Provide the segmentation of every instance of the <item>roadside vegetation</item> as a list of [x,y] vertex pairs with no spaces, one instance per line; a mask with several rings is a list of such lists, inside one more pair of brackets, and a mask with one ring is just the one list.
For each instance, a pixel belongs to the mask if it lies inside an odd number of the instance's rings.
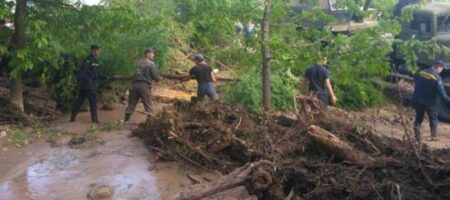
[[[205,54],[209,63],[223,71],[231,71],[231,75],[239,81],[223,88],[225,102],[233,104],[238,103],[252,109],[258,110],[262,108],[261,37],[261,21],[265,2],[258,0],[235,0],[221,1],[199,0],[146,0],[142,1],[104,0],[100,5],[86,6],[79,3],[71,4],[67,1],[62,0],[48,3],[38,1],[26,6],[24,47],[10,52],[12,81],[23,77],[26,84],[47,87],[51,92],[52,97],[63,104],[62,108],[66,108],[74,98],[76,86],[75,75],[80,61],[86,54],[90,44],[100,44],[103,48],[102,62],[104,71],[110,75],[132,75],[134,61],[141,57],[142,48],[149,47],[155,48],[157,53],[156,61],[161,70],[166,72],[175,71],[187,72],[187,68],[193,64],[188,61],[192,53],[201,52]],[[356,109],[382,105],[388,102],[379,81],[390,73],[390,63],[388,55],[392,50],[392,44],[398,44],[407,57],[407,66],[412,69],[416,58],[412,49],[420,47],[423,51],[436,52],[436,45],[432,42],[425,44],[416,40],[406,42],[396,41],[394,37],[400,30],[400,22],[412,18],[407,16],[393,18],[392,13],[396,0],[373,0],[372,8],[380,10],[379,25],[373,28],[364,29],[353,34],[335,34],[329,29],[301,28],[300,21],[308,21],[314,23],[327,23],[335,21],[333,17],[318,9],[312,9],[297,13],[291,10],[289,1],[276,1],[272,3],[272,12],[270,20],[270,38],[268,42],[271,52],[271,86],[272,108],[276,110],[288,110],[294,108],[293,96],[299,92],[299,84],[307,67],[327,57],[339,107]],[[14,19],[14,2],[0,2],[0,18]],[[365,15],[358,12],[364,1],[342,1],[339,5],[354,10],[355,14]],[[101,87],[126,88],[126,84],[106,83]],[[255,25],[252,31],[245,30],[250,20]],[[243,30],[237,30],[240,22],[243,26]],[[3,46],[1,52],[6,52]]]

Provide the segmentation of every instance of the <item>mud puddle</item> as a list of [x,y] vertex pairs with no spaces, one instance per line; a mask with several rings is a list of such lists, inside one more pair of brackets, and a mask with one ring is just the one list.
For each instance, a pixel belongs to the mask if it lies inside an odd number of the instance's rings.
[[[114,189],[113,199],[168,199],[182,187],[182,173],[176,172],[178,167],[176,163],[172,163],[169,168],[166,163],[165,169],[154,171],[148,170],[152,165],[148,151],[137,138],[128,138],[126,132],[110,133],[102,135],[102,139],[107,139],[106,143],[90,149],[72,149],[67,146],[52,148],[45,144],[35,144],[21,151],[32,159],[16,165],[9,170],[1,169],[2,178],[0,184],[0,199],[5,200],[22,199],[86,199],[86,194],[94,187],[100,185],[108,185]],[[16,157],[15,152],[3,157]]]
[[[94,144],[79,148],[71,148],[68,144],[70,139],[73,134],[85,133],[90,127],[89,112],[80,114],[75,123],[68,123],[68,116],[64,117],[54,123],[51,128],[68,134],[60,139],[58,147],[53,147],[48,143],[41,141],[22,148],[12,147],[5,151],[0,151],[0,200],[75,200],[86,199],[90,190],[98,186],[105,185],[113,188],[113,195],[111,199],[138,200],[170,199],[185,186],[192,184],[186,174],[210,179],[214,176],[193,167],[174,162],[159,163],[154,170],[154,157],[138,138],[130,136],[132,132],[128,129],[99,133],[98,138],[102,141]],[[114,122],[123,118],[123,106],[114,111],[100,111],[100,119],[104,124]],[[145,120],[145,115],[134,114],[132,121],[136,123]]]

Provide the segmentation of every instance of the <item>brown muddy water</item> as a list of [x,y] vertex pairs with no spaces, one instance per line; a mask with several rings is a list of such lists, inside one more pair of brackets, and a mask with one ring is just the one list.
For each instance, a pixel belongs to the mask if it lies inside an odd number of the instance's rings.
[[[20,148],[12,147],[0,152],[0,200],[78,200],[87,199],[88,192],[96,186],[105,185],[112,187],[114,191],[111,199],[124,200],[136,200],[171,199],[178,191],[191,184],[186,174],[211,178],[215,175],[207,174],[196,168],[175,162],[158,164],[156,169],[152,169],[154,157],[138,138],[130,137],[131,130],[118,131],[99,133],[100,142],[95,142],[76,148],[69,147],[68,142],[72,136],[66,135],[59,139],[60,146],[52,147],[47,143],[42,141]],[[56,121],[52,128],[73,134],[85,131],[89,128],[89,113],[82,113],[76,123],[68,123],[66,118]],[[122,119],[123,107],[116,111],[108,112],[104,111],[100,113],[100,119],[104,122]],[[133,120],[139,121],[145,118],[136,114]]]

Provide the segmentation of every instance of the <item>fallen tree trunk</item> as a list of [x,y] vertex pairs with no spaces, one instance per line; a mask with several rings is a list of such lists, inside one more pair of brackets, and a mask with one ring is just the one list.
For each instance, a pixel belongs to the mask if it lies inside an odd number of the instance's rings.
[[[183,80],[187,78],[188,76],[189,75],[184,75],[166,74],[161,74],[162,77],[167,79],[178,80]],[[110,80],[119,81],[132,81],[133,79],[133,77],[131,76],[115,75],[110,78]],[[226,82],[232,82],[237,81],[237,79],[220,77],[216,77],[217,81]]]
[[[409,82],[413,82],[412,83],[414,82],[414,78],[409,76],[396,73],[391,73],[390,75],[395,78],[399,79],[403,79]],[[450,83],[445,83],[443,84],[445,88],[450,89]]]
[[[272,180],[270,176],[270,180],[266,176],[267,172],[263,173],[258,173],[258,171],[264,171],[261,167],[273,164],[269,161],[265,160],[261,160],[254,163],[246,165],[240,168],[236,169],[226,176],[210,184],[205,188],[199,188],[189,189],[178,193],[175,197],[176,200],[195,200],[215,194],[224,191],[231,189],[244,184],[248,181],[253,180],[263,180],[266,182],[265,185],[271,184]],[[265,174],[260,177],[254,177],[259,174]],[[256,185],[264,185],[263,183],[259,183]],[[255,186],[254,182],[252,186]]]
[[319,127],[313,125],[308,128],[308,136],[313,140],[327,149],[331,152],[344,159],[358,164],[365,165],[373,163],[375,159],[360,151],[354,148],[347,143],[337,137],[333,134]]

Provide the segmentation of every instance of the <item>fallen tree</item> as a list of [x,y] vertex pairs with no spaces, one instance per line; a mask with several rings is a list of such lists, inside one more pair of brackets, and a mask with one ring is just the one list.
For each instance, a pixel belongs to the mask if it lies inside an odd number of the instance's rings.
[[[190,77],[189,76],[189,75],[168,74],[163,73],[160,75],[164,78],[174,80],[184,80]],[[130,76],[116,75],[110,78],[110,80],[117,81],[132,81],[134,77]],[[216,77],[217,82],[218,81],[227,82],[232,82],[237,81],[237,79],[221,77]]]
[[205,188],[194,188],[187,190],[181,192],[176,195],[175,200],[194,200],[199,199],[224,191],[246,184],[247,182],[251,182],[251,186],[256,189],[260,190],[265,190],[269,187],[272,182],[272,179],[269,172],[268,172],[262,167],[273,165],[272,163],[266,160],[261,160],[254,163],[249,163],[242,167],[236,169],[227,175],[213,182],[208,184]]
[[[143,139],[146,145],[160,154],[163,159],[180,159],[207,170],[217,170],[229,174],[213,183],[209,183],[200,189],[189,189],[180,193],[179,199],[197,199],[244,184],[249,192],[261,199],[394,199],[398,198],[415,200],[430,199],[450,199],[450,182],[446,177],[450,176],[450,150],[431,151],[426,146],[418,157],[414,152],[409,142],[378,135],[370,128],[354,119],[349,119],[344,111],[333,109],[323,112],[316,100],[305,97],[296,98],[299,112],[295,118],[296,122],[286,127],[280,125],[277,121],[279,117],[262,113],[250,112],[239,106],[227,106],[216,102],[193,104],[186,102],[177,102],[139,127],[134,133]],[[251,164],[261,160],[266,160],[273,164],[262,168],[265,172],[261,182],[271,183],[260,189],[253,184],[250,174],[254,174],[258,169],[248,169]],[[432,184],[424,180],[429,178]]]

